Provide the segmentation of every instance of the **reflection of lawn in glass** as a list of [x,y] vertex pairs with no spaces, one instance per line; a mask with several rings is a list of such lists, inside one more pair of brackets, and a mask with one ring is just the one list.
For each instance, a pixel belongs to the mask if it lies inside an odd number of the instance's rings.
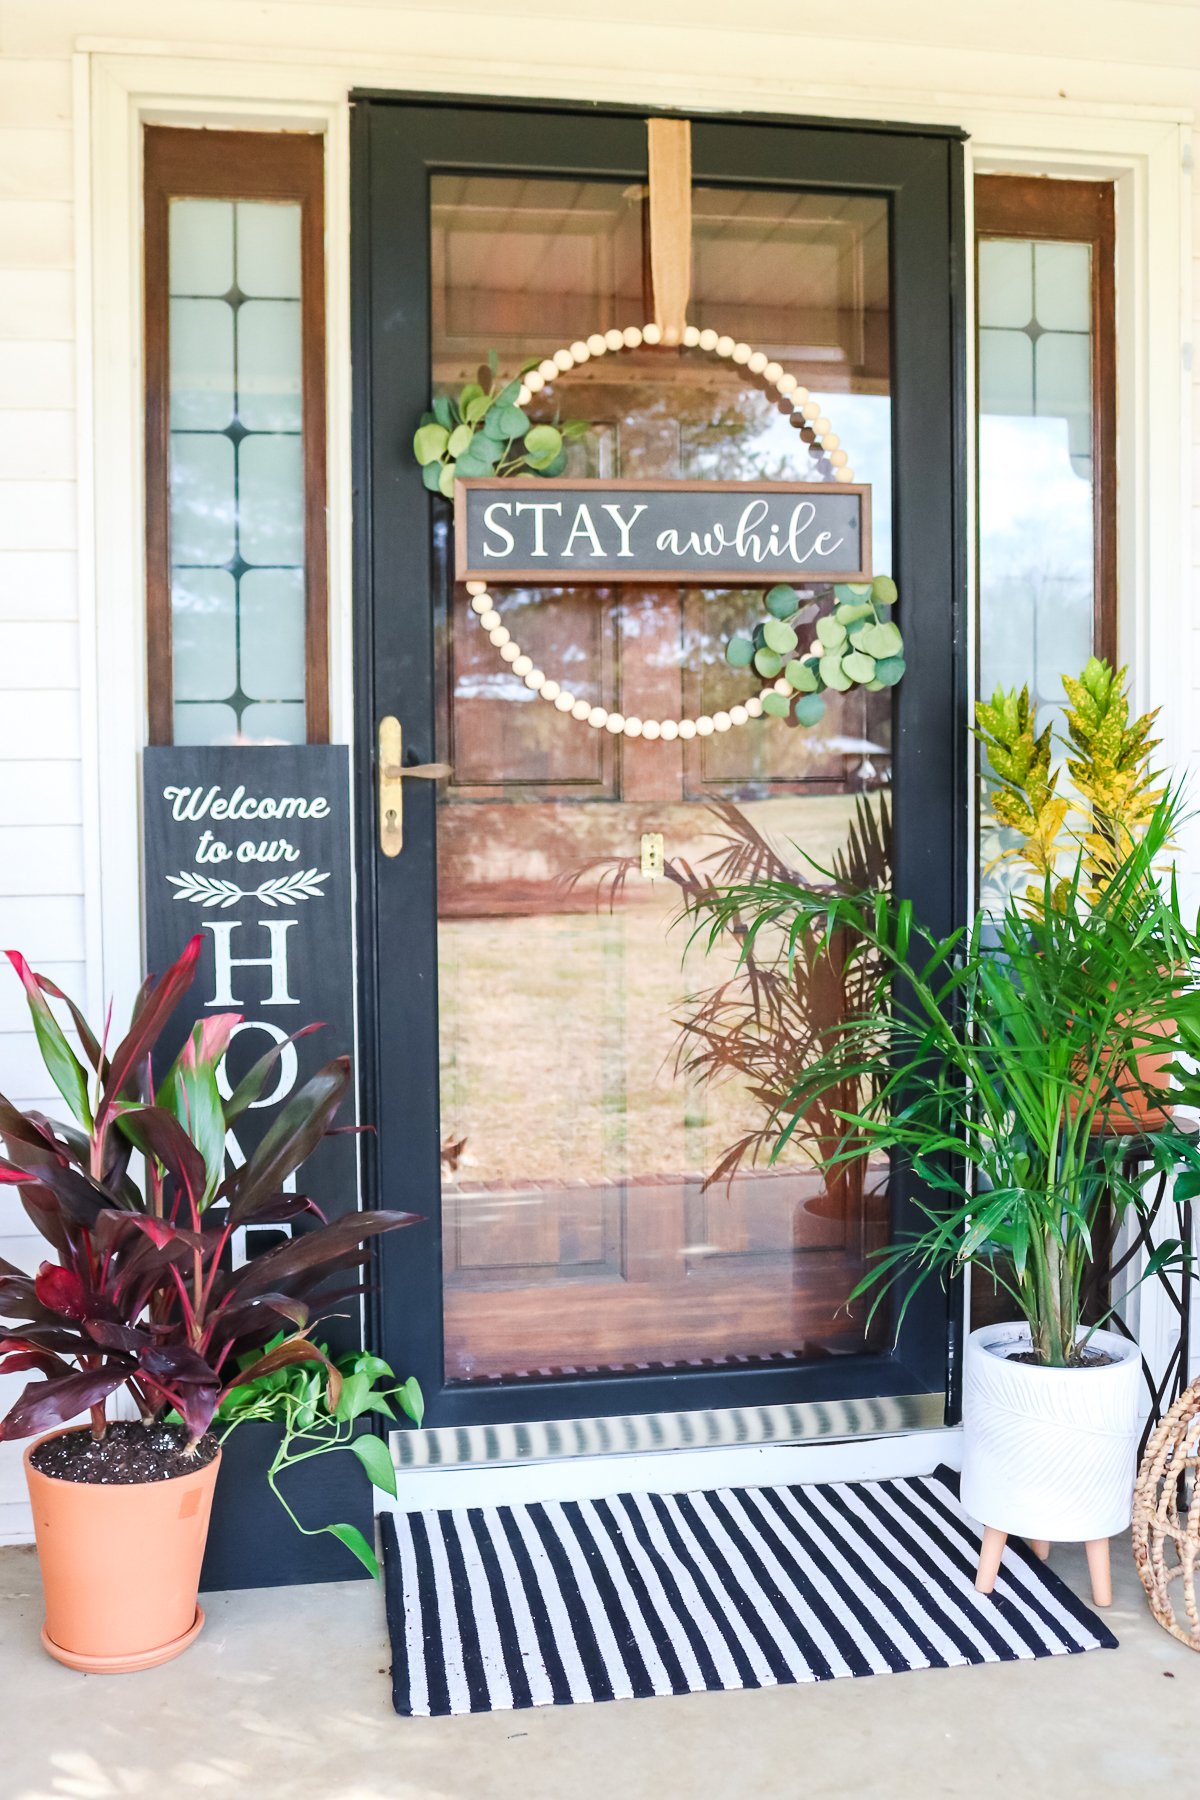
[[[709,1172],[734,1140],[761,1123],[761,1112],[739,1081],[699,1087],[675,1076],[674,1050],[689,997],[732,973],[737,959],[732,944],[707,955],[699,943],[687,949],[688,925],[678,923],[680,893],[670,881],[651,884],[635,873],[615,910],[442,920],[439,925],[443,1140],[467,1139],[458,1170],[464,1181],[592,1181],[667,1172]],[[784,849],[793,841],[824,866],[844,839],[854,797],[793,795],[743,806],[745,815]],[[667,844],[667,855],[685,855],[695,868],[716,844],[700,835],[712,817],[697,805],[694,842]]]

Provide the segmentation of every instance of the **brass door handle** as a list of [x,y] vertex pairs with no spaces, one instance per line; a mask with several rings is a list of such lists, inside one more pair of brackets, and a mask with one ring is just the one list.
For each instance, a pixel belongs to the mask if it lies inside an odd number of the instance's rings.
[[392,714],[380,720],[378,735],[379,834],[381,851],[388,857],[398,856],[403,848],[403,782],[409,778],[435,780],[451,776],[451,766],[443,763],[430,763],[404,767],[403,762],[403,740],[401,722]]

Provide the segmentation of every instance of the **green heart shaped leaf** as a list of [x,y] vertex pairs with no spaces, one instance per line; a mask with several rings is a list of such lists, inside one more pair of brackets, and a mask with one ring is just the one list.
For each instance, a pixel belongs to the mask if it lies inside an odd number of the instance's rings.
[[528,417],[521,407],[511,404],[505,404],[496,406],[498,423],[506,438],[512,439],[525,437],[529,426]]
[[452,427],[455,420],[449,396],[439,395],[432,400],[432,409],[437,420],[448,432]]
[[484,418],[493,409],[493,400],[491,396],[481,393],[470,400],[463,410],[464,416],[467,421],[473,424]]
[[784,620],[789,619],[795,614],[799,606],[798,596],[792,587],[784,585],[777,585],[769,590],[765,597],[765,603],[768,610],[776,619]]
[[873,655],[878,658],[897,656],[903,653],[903,636],[898,627],[889,621],[885,621],[874,626],[870,633],[869,642],[863,646]]
[[865,602],[859,604],[841,603],[835,608],[834,618],[847,627],[861,620],[874,620],[875,616],[874,609],[870,602]]
[[840,692],[846,692],[853,683],[843,670],[841,655],[834,651],[821,658],[819,666],[820,675],[826,686]]
[[835,584],[834,590],[836,599],[840,602],[851,604],[856,604],[865,599],[870,598],[872,591],[871,583],[859,584]]
[[484,390],[479,381],[466,383],[460,391],[458,402],[459,409],[463,416],[468,416],[468,408],[472,401],[484,396]]
[[766,646],[772,650],[784,656],[791,654],[797,647],[798,640],[797,633],[791,625],[775,616],[764,622],[763,633]]
[[413,448],[417,460],[422,466],[440,460],[446,451],[450,434],[444,426],[437,423],[420,426],[413,438]]
[[875,577],[871,584],[871,596],[877,604],[888,606],[894,605],[898,598],[898,588],[892,577],[885,575],[880,575]]
[[566,455],[564,449],[548,460],[545,458],[527,459],[529,467],[536,473],[551,478],[561,475],[566,468]]
[[876,662],[876,677],[886,688],[896,685],[904,675],[906,667],[904,657],[892,657]]
[[842,657],[841,666],[844,674],[854,683],[863,684],[875,678],[876,664],[872,657],[856,650],[852,650]]
[[792,704],[792,698],[772,691],[762,695],[762,704],[764,712],[774,717],[786,718],[790,712]]
[[819,677],[816,662],[794,660],[786,664],[784,671],[785,677],[799,693],[815,693],[819,685]]
[[424,486],[431,491],[436,492],[440,491],[441,477],[444,464],[439,461],[434,461],[424,465],[421,472]]
[[825,715],[825,702],[820,694],[802,694],[795,703],[795,717],[800,725],[809,726],[819,723]]
[[847,633],[845,627],[834,618],[824,617],[817,621],[816,630],[817,637],[827,650],[840,649],[847,641]]
[[456,463],[448,462],[442,465],[439,482],[440,491],[448,500],[453,498],[456,473]]
[[726,647],[726,659],[731,666],[737,668],[749,667],[754,657],[754,648],[751,638],[741,635],[736,635],[730,639]]
[[778,676],[783,666],[783,657],[777,652],[767,647],[755,651],[753,659],[755,669],[764,678],[773,680]]

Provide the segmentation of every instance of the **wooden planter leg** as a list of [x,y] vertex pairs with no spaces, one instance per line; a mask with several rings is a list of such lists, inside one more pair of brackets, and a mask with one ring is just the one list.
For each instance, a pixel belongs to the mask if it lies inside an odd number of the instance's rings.
[[989,1595],[994,1589],[1008,1533],[985,1526],[975,1584],[976,1591]]
[[1109,1539],[1088,1540],[1086,1550],[1094,1603],[1098,1606],[1107,1607],[1112,1605],[1112,1590]]
[[1051,1547],[1049,1541],[1029,1539],[1030,1548],[1038,1559],[1044,1562],[1048,1560]]

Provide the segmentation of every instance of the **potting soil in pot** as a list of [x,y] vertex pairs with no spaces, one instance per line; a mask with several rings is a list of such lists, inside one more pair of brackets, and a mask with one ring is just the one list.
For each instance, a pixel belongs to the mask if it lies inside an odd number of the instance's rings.
[[184,1426],[159,1423],[148,1428],[136,1420],[110,1422],[103,1439],[96,1440],[88,1427],[50,1438],[36,1448],[29,1459],[40,1473],[53,1478],[84,1484],[131,1485],[168,1480],[190,1474],[212,1462],[219,1448],[212,1435],[205,1435],[189,1450]]

